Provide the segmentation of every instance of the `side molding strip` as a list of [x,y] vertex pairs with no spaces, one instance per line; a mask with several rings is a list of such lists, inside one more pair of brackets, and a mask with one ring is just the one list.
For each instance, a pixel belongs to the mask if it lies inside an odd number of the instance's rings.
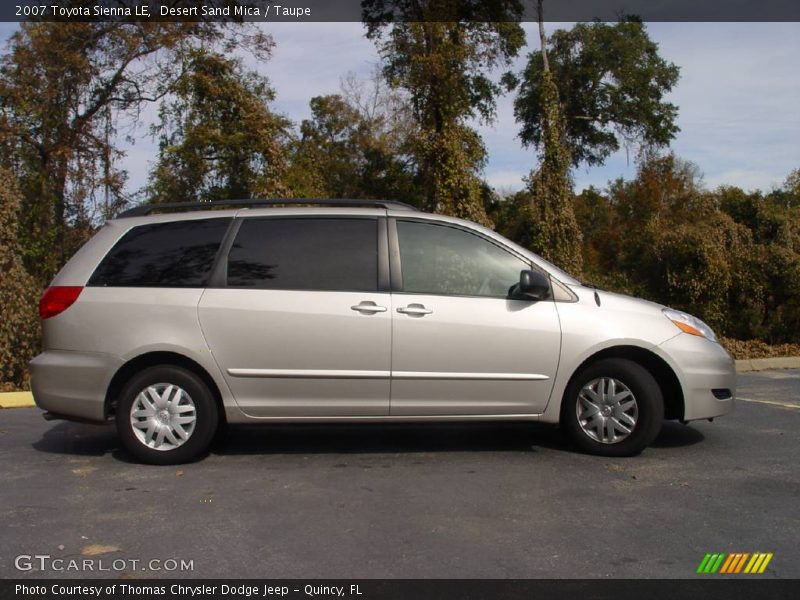
[[327,379],[388,379],[391,375],[390,371],[370,371],[348,370],[317,370],[295,369],[243,369],[231,368],[227,370],[228,374],[234,377],[281,378],[304,378]]
[[385,379],[389,378],[415,380],[476,380],[499,381],[524,381],[547,380],[548,376],[540,374],[512,373],[477,373],[455,372],[368,371],[350,370],[317,370],[295,369],[254,369],[232,368],[227,370],[228,374],[234,377],[279,378],[330,379]]
[[426,372],[396,371],[392,373],[392,377],[396,379],[448,380],[478,380],[511,381],[544,380],[550,379],[547,375],[539,374],[517,373],[479,373],[457,372]]

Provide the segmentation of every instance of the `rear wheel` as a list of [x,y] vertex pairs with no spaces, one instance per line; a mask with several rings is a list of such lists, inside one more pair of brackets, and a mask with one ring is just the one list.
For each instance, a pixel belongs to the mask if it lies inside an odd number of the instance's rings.
[[147,368],[132,378],[125,386],[120,396],[116,412],[116,423],[119,436],[125,448],[139,460],[152,464],[178,464],[194,460],[207,451],[218,425],[218,409],[213,395],[206,384],[194,373],[181,367],[166,365]]
[[610,358],[591,364],[574,377],[567,390],[561,408],[561,425],[580,448],[589,453],[606,456],[628,456],[638,454],[654,440],[660,430],[664,414],[663,397],[659,386],[651,374],[639,364],[626,359]]

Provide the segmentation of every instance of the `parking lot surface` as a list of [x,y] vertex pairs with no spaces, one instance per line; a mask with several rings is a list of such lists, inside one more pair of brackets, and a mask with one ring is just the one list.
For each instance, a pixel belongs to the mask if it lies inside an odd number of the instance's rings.
[[[706,552],[774,552],[774,557],[762,577],[800,578],[800,369],[740,375],[736,412],[713,423],[666,423],[654,445],[636,458],[612,459],[577,454],[553,427],[527,424],[491,424],[232,427],[217,440],[210,456],[198,463],[176,467],[136,465],[119,447],[112,427],[43,421],[39,409],[0,410],[0,577],[150,577],[381,578],[692,577]],[[32,568],[21,572],[14,566],[17,555],[38,555],[67,560],[60,567],[88,558],[110,571],[94,572]],[[166,558],[192,561],[192,571],[164,571]]]

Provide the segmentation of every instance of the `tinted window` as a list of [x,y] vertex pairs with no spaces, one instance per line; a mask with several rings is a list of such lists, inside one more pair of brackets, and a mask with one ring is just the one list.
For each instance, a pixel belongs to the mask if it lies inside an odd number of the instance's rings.
[[231,220],[226,218],[181,221],[138,226],[127,232],[102,261],[90,279],[88,285],[124,287],[203,287],[211,270],[216,253]]
[[257,219],[244,219],[228,257],[228,286],[270,289],[376,291],[378,254],[377,245],[377,221],[373,219]]
[[529,264],[482,237],[453,227],[409,221],[398,221],[397,226],[401,259],[403,287],[405,292],[429,294],[499,297],[507,297],[510,287],[519,281],[520,271],[531,268]]

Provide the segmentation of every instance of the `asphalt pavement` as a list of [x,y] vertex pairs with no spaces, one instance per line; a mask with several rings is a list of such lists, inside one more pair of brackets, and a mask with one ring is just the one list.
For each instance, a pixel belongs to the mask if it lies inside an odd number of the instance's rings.
[[[202,462],[176,467],[136,465],[119,446],[112,427],[44,421],[38,408],[0,410],[0,577],[38,577],[499,578],[691,577],[707,552],[769,552],[775,554],[764,574],[749,577],[800,578],[800,369],[740,374],[736,412],[714,422],[666,423],[654,446],[635,458],[611,459],[583,455],[574,450],[554,427],[526,424],[490,424],[231,427]],[[168,560],[191,562],[191,569],[181,570]]]

